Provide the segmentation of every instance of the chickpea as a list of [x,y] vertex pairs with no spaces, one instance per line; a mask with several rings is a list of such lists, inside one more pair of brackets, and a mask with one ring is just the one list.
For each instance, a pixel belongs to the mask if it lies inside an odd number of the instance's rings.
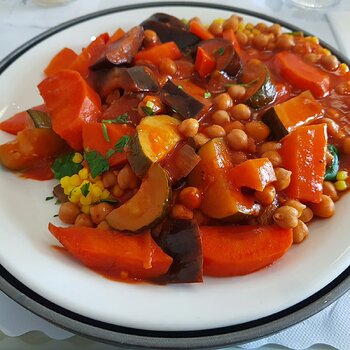
[[91,219],[90,215],[84,214],[86,213],[82,213],[77,216],[75,221],[74,224],[75,226],[84,227],[94,227],[94,225]]
[[277,191],[281,191],[285,189],[290,185],[291,179],[291,171],[288,171],[288,170],[281,167],[278,167],[273,170],[275,170],[276,180],[274,183],[274,185]]
[[298,217],[300,217],[306,207],[307,206],[303,204],[299,201],[295,199],[289,199],[283,204],[289,206],[290,206],[294,208],[298,211]]
[[321,55],[313,53],[308,53],[304,55],[304,58],[303,56],[305,62],[309,64],[314,64],[318,63],[321,57]]
[[286,34],[282,34],[278,36],[276,40],[276,44],[277,48],[285,50],[289,49],[295,46],[295,42],[293,36]]
[[247,148],[248,142],[248,138],[247,134],[243,131],[239,129],[233,129],[227,136],[227,141],[231,149],[235,151],[239,151],[244,150]]
[[344,154],[349,155],[350,155],[350,137],[348,136],[346,136],[342,141],[342,150]]
[[245,87],[237,84],[230,86],[227,91],[230,96],[233,100],[238,100],[243,99],[246,93],[246,91]]
[[249,107],[247,105],[243,104],[238,104],[236,105],[230,109],[231,117],[237,120],[248,120],[251,116],[251,111]]
[[247,149],[245,150],[249,153],[255,153],[256,151],[256,144],[254,139],[250,137],[248,137]]
[[223,30],[223,23],[220,21],[214,20],[209,27],[209,31],[215,36],[220,36],[222,34]]
[[106,216],[113,210],[113,206],[112,205],[107,203],[102,202],[95,205],[91,206],[90,211],[91,218],[93,222],[94,223],[98,225],[99,224],[104,220],[105,220]]
[[299,218],[299,219],[305,223],[306,223],[310,222],[313,218],[313,211],[308,207],[306,207],[303,211]]
[[313,212],[316,216],[324,218],[328,218],[334,215],[335,211],[335,206],[333,200],[328,196],[323,194],[322,196],[321,194],[321,201],[318,203],[311,203],[311,205],[310,206]]
[[261,50],[267,47],[267,46],[269,42],[269,37],[267,35],[263,34],[259,34],[255,36],[254,35],[253,41],[253,45],[257,48]]
[[323,55],[320,59],[320,63],[324,69],[325,68],[327,70],[334,71],[338,69],[340,63],[336,56],[332,55]]
[[232,29],[235,33],[238,30],[239,26],[239,17],[234,15],[232,15],[232,16],[225,21],[224,21],[223,25],[223,29],[226,30]]
[[172,59],[168,58],[163,58],[160,63],[159,65],[159,69],[161,73],[172,76],[177,72],[177,66],[175,62]]
[[262,154],[269,151],[277,151],[282,148],[280,147],[282,146],[281,143],[277,142],[270,141],[268,142],[264,142],[260,147],[260,153]]
[[202,194],[198,188],[196,187],[184,187],[179,194],[178,199],[179,203],[184,205],[187,208],[191,210],[199,208],[201,204],[202,198]]
[[208,127],[204,130],[204,133],[210,138],[222,137],[226,135],[225,129],[221,126],[215,124]]
[[270,184],[269,184],[265,186],[265,188],[261,191],[255,191],[254,196],[257,201],[263,205],[268,206],[266,205],[270,205],[273,201],[276,195],[276,190],[274,186]]
[[282,158],[278,151],[272,150],[268,151],[267,151],[262,154],[261,157],[265,157],[269,159],[273,166],[274,167],[280,167],[282,164]]
[[336,93],[340,95],[349,95],[350,93],[350,81],[346,81],[348,82],[343,82],[337,85],[335,88]]
[[115,185],[117,181],[117,177],[114,172],[110,171],[107,171],[102,174],[102,181],[105,188],[109,188],[114,186]]
[[124,190],[120,188],[120,187],[117,182],[112,188],[111,193],[114,197],[120,197],[124,194]]
[[274,24],[272,24],[268,29],[269,32],[274,34],[276,37],[281,35],[282,31],[282,29],[280,25],[276,23]]
[[193,137],[196,147],[199,148],[201,147],[210,140],[207,136],[202,133],[198,133]]
[[262,141],[266,139],[269,135],[270,134],[270,130],[268,126],[267,125],[260,121],[253,121],[251,122],[250,122],[245,125],[246,133],[257,141]]
[[233,165],[237,165],[242,163],[247,160],[247,156],[245,152],[239,151],[235,151],[231,152],[231,161]]
[[295,208],[288,206],[282,206],[278,208],[277,208],[273,215],[273,218],[276,224],[281,227],[287,229],[291,228],[295,228],[298,224],[298,212]]
[[170,212],[170,217],[176,219],[182,219],[189,220],[193,219],[193,211],[192,211],[183,205],[181,204],[175,204],[172,208]]
[[80,213],[80,209],[77,205],[73,203],[68,201],[69,202],[62,203],[59,210],[59,219],[63,222],[67,224],[73,224]]
[[217,109],[226,110],[231,107],[232,107],[233,103],[233,102],[229,94],[225,93],[222,93],[218,95],[213,99],[213,102]]
[[247,44],[249,40],[248,35],[240,31],[239,30],[236,34],[236,36],[238,43],[242,46],[248,45]]
[[212,116],[212,119],[214,123],[219,125],[223,125],[229,122],[230,122],[230,116],[227,111],[223,110],[218,110],[214,112]]
[[109,230],[110,228],[110,227],[106,220],[101,221],[97,226],[97,229],[102,230]]
[[196,137],[194,136],[198,133],[199,125],[199,121],[193,118],[189,118],[184,120],[183,120],[179,126],[178,127],[179,132],[184,136],[187,137]]
[[309,230],[307,226],[303,221],[299,220],[297,226],[293,228],[293,243],[300,243],[308,236],[309,232]]
[[119,186],[122,190],[129,189],[133,189],[137,187],[138,185],[138,180],[136,176],[133,172],[129,164],[126,164],[119,172],[117,176],[117,182]]
[[148,48],[154,46],[159,43],[159,39],[156,32],[152,30],[145,30],[144,33],[143,46]]
[[245,127],[244,126],[240,121],[234,121],[224,126],[226,133],[227,134],[229,134],[233,129],[237,129],[244,130]]
[[258,30],[263,33],[264,32],[268,31],[268,27],[266,23],[260,22],[256,24],[255,27]]
[[323,184],[323,194],[329,196],[335,203],[339,198],[339,197],[336,189],[333,182],[329,181],[324,181]]

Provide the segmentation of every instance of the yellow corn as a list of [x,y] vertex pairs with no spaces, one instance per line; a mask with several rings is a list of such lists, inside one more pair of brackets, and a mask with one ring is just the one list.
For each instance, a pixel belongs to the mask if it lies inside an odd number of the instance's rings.
[[81,211],[86,214],[89,215],[90,213],[90,205],[84,205],[81,207]]
[[325,55],[331,55],[331,51],[325,48],[320,48],[319,53]]
[[81,196],[79,202],[80,200],[80,204],[83,206],[86,206],[91,204],[92,202],[92,197],[90,193],[85,197],[86,196]]
[[102,192],[100,197],[102,200],[105,199],[109,198],[110,194],[110,192],[106,189],[105,188]]
[[218,19],[214,19],[213,22],[214,23],[219,24],[223,24],[225,20],[224,18],[216,18]]
[[62,187],[63,188],[64,188],[70,185],[70,177],[68,176],[66,176],[60,179],[60,183]]
[[347,185],[345,181],[343,180],[339,180],[341,181],[336,181],[335,184],[334,184],[337,191],[343,191],[347,189]]
[[76,152],[73,157],[72,160],[73,162],[78,164],[82,162],[83,161],[83,157],[81,153]]
[[342,75],[347,74],[345,73],[349,72],[349,68],[345,63],[341,63],[339,66],[339,73]]
[[311,37],[306,37],[305,40],[312,43],[317,44],[319,44],[319,40],[318,37],[314,36],[309,36]]
[[80,185],[82,181],[78,174],[75,174],[71,176],[70,179],[70,183],[71,185],[77,187],[75,186],[80,186]]
[[66,186],[64,188],[64,193],[69,196],[71,192],[74,188],[74,186],[70,185]]
[[90,189],[90,193],[93,194],[91,195],[97,199],[99,199],[102,193],[102,189],[96,184],[93,184]]
[[245,29],[250,30],[252,30],[254,27],[252,23],[247,23],[245,27]]
[[346,171],[339,171],[336,176],[336,180],[339,181],[343,181],[347,180],[349,176],[348,177],[348,172]]
[[259,35],[261,33],[260,30],[259,30],[255,28],[252,29],[252,34],[255,35]]
[[73,203],[78,204],[80,201],[81,195],[82,197],[81,189],[78,187],[77,187],[73,188],[73,189],[69,195],[69,200]]
[[88,177],[89,173],[87,168],[85,168],[81,169],[78,173],[79,177],[83,180],[86,180]]
[[101,180],[99,180],[95,182],[96,187],[97,185],[103,192],[104,188],[103,181]]

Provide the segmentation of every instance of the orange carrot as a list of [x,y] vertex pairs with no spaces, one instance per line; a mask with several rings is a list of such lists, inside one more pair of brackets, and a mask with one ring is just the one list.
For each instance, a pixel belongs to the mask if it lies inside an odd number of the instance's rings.
[[168,58],[175,60],[181,58],[182,54],[175,42],[168,42],[140,51],[135,55],[134,60],[135,62],[142,61],[149,61],[158,66],[163,59]]
[[239,43],[233,30],[231,29],[229,29],[224,31],[223,30],[222,37],[225,39],[231,42],[234,48],[239,55],[241,54],[241,49],[239,45]]
[[[125,124],[105,124],[105,130],[102,123],[93,122],[95,123],[88,123],[83,126],[83,143],[84,149],[92,151],[92,150],[96,150],[104,156],[106,156],[108,150],[113,149],[115,144],[122,136],[127,135],[133,135],[134,131],[134,128]],[[109,159],[109,163],[112,167],[126,162],[127,158],[125,151],[124,152],[116,153],[111,157]]]
[[239,188],[243,187],[248,187],[254,189],[258,191],[262,191],[266,185],[276,180],[275,174],[272,163],[270,162],[268,158],[258,158],[254,159],[250,159],[236,166],[229,171],[228,176],[233,185]]
[[216,63],[214,59],[208,55],[208,54],[203,48],[199,47],[198,46],[195,63],[195,67],[197,71],[201,77],[204,77],[208,75],[215,69],[216,65]]
[[52,59],[49,64],[44,70],[44,72],[47,76],[55,74],[60,71],[60,70],[69,68],[73,62],[78,56],[74,51],[69,48],[64,48],[56,54]]
[[258,270],[271,264],[285,254],[292,244],[293,240],[292,229],[285,229],[275,226],[201,226],[200,229],[202,239],[203,261],[203,267],[205,275],[221,277],[226,276],[245,275]]
[[116,41],[122,37],[125,33],[125,32],[122,28],[118,28],[112,35],[109,39],[108,43],[110,43]]
[[97,93],[93,91],[79,73],[72,70],[63,70],[56,74],[47,78],[38,85],[40,93],[44,100],[49,112],[52,122],[52,129],[59,135],[75,150],[82,150],[83,146],[82,137],[82,128],[84,124],[98,121],[101,114],[101,102]]
[[330,85],[330,78],[328,74],[320,69],[306,63],[295,54],[288,51],[282,51],[275,56],[275,64],[281,76],[293,85],[303,90],[310,90],[315,97],[320,98],[324,97],[329,93]]
[[152,238],[149,230],[148,231],[134,235],[127,234],[119,231],[106,230],[84,227],[69,227],[67,228],[57,227],[50,223],[49,230],[74,257],[90,268],[117,278],[126,275],[133,278],[150,279],[164,275],[168,270],[172,262],[172,258],[165,254]]
[[320,202],[323,191],[322,185],[324,180],[326,165],[326,157],[327,137],[326,124],[317,124],[319,125],[301,126],[296,129],[284,138],[280,152],[283,163],[283,167],[292,172],[291,177],[291,182],[286,191],[289,196],[303,201],[315,202],[316,203]]
[[194,20],[193,19],[190,23],[189,27],[189,31],[193,34],[197,36],[201,39],[204,40],[213,39],[214,37],[214,35],[209,32],[203,25],[201,22]]
[[[34,125],[27,111],[23,111],[18,113],[17,113],[8,119],[0,123],[0,130],[16,135],[18,132],[28,127],[33,127]],[[47,110],[46,106],[44,105],[45,104],[34,107],[30,109],[46,112]]]

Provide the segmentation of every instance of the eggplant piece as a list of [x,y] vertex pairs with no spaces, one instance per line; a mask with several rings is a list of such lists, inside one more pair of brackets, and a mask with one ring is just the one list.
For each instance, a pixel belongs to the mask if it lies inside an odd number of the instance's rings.
[[166,276],[164,276],[160,282],[171,283],[184,283],[203,282],[203,266],[202,243],[198,225],[194,220],[190,220],[170,219],[164,223],[161,231],[159,235],[156,239],[158,244],[163,250],[167,254],[173,258],[173,262]]
[[132,62],[134,57],[139,50],[141,46],[144,36],[144,30],[142,26],[135,26],[126,33],[119,39],[106,45],[106,49],[101,58],[97,60],[98,61],[89,68],[92,70],[97,70],[109,68],[122,65],[129,64]]
[[145,30],[152,30],[156,32],[162,43],[167,42],[174,41],[180,49],[181,51],[190,50],[200,42],[200,39],[195,35],[188,31],[185,25],[178,19],[176,17],[161,13],[156,13],[149,18],[143,22],[141,24]]
[[96,74],[100,75],[95,79],[95,87],[102,97],[106,97],[110,93],[116,89],[120,88],[126,91],[131,92],[155,92],[159,91],[160,86],[152,70],[145,66],[136,66],[128,68],[114,68],[109,70],[105,70]]
[[206,107],[204,104],[187,93],[169,80],[168,81],[161,90],[161,98],[163,103],[169,106],[184,119],[191,118],[199,118]]
[[237,53],[231,42],[222,38],[216,38],[207,40],[201,42],[198,46],[205,50],[208,54],[210,56],[214,57],[216,64],[216,70],[222,72],[223,72],[232,78],[236,77],[240,72],[242,68],[242,63],[241,59]]

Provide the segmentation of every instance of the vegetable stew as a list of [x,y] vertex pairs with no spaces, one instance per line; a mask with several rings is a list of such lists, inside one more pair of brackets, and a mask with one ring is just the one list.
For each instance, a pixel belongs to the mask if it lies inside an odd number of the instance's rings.
[[208,26],[199,19],[181,20],[165,13],[156,13],[131,29],[117,28],[112,34],[102,33],[79,53],[63,47],[43,69],[44,78],[37,87],[44,103],[17,114],[0,123],[0,130],[14,135],[13,141],[0,145],[0,163],[6,168],[34,180],[54,179],[53,195],[59,203],[58,217],[63,227],[49,223],[48,230],[73,256],[91,269],[119,280],[146,280],[162,284],[203,282],[203,276],[228,277],[252,273],[270,265],[282,257],[293,245],[302,243],[309,235],[308,224],[314,220],[334,216],[336,202],[350,185],[350,75],[348,66],[321,45],[316,37],[305,36],[302,32],[284,34],[279,24],[247,23],[235,14],[226,19],[216,19]]

